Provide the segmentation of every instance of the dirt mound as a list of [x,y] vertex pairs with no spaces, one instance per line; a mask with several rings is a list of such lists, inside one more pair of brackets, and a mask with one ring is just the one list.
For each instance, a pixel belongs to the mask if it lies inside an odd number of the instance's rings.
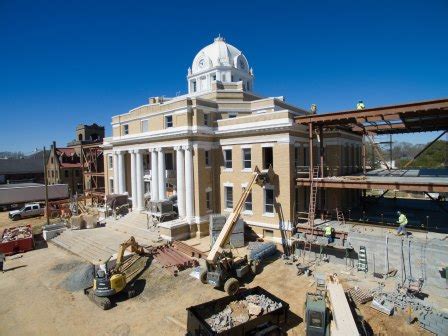
[[95,269],[93,264],[81,264],[73,268],[73,269],[66,279],[61,282],[61,287],[70,292],[80,291],[93,285],[94,273]]
[[83,264],[82,262],[78,261],[72,261],[74,262],[62,263],[58,264],[51,268],[51,271],[58,272],[67,272],[73,269],[78,266]]

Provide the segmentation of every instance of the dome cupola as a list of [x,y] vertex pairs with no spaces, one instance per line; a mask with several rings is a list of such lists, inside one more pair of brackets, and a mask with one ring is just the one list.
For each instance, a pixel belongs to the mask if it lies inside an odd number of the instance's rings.
[[248,61],[242,52],[232,45],[227,43],[222,36],[215,38],[213,43],[205,47],[199,51],[193,60],[192,67],[188,69],[188,75],[189,93],[203,92],[211,90],[211,83],[214,81],[229,82],[243,82],[243,90],[248,91],[252,91],[253,77],[252,71],[249,67]]

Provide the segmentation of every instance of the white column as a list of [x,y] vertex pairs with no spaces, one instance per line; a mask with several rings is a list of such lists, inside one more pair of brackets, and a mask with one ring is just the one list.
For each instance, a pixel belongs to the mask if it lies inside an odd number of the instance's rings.
[[166,180],[165,161],[165,157],[164,153],[163,148],[159,148],[158,151],[158,177],[159,181],[158,185],[159,191],[159,200],[164,200],[166,197]]
[[144,208],[144,193],[143,160],[143,151],[141,150],[137,150],[136,153],[136,189],[137,197],[136,195],[137,203],[137,209],[139,210],[143,210]]
[[129,151],[131,158],[131,173],[130,171],[131,179],[131,187],[132,203],[132,207],[134,211],[137,207],[137,194],[136,167],[136,154],[134,150],[130,150],[132,151]]
[[179,146],[175,147],[176,153],[176,172],[177,196],[178,210],[179,214],[179,218],[185,218],[185,165],[184,152],[183,147]]
[[158,152],[154,149],[152,149],[151,152],[151,200],[156,201],[159,199],[158,194]]
[[119,151],[118,156],[118,168],[119,186],[118,190],[120,194],[122,194],[126,192],[125,181],[125,166],[124,153],[123,151]]
[[118,159],[118,154],[115,150],[113,153],[113,190],[109,190],[110,195],[111,193],[118,194],[119,192],[119,175],[118,170],[119,172]]
[[185,189],[186,203],[186,215],[187,221],[191,222],[194,216],[194,201],[193,178],[193,148],[190,146],[186,146],[185,149]]

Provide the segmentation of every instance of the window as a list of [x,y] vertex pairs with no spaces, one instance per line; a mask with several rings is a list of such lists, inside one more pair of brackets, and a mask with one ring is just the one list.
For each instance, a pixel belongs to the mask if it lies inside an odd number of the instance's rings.
[[271,230],[263,229],[263,238],[273,238],[274,233],[273,230]]
[[52,170],[51,173],[51,177],[54,178],[54,170]]
[[234,80],[234,76],[232,74],[231,76],[231,82],[235,81]]
[[242,149],[243,163],[243,169],[251,169],[251,149],[249,148],[244,148]]
[[[244,210],[247,211],[252,211],[252,192],[250,192],[246,199],[244,206]],[[247,188],[243,188],[243,193],[244,191]]]
[[226,82],[226,75],[224,74],[222,74],[221,79],[222,77],[222,82]]
[[205,153],[205,165],[206,167],[210,167],[211,165],[211,154],[210,150],[205,150],[204,155]]
[[130,125],[127,124],[123,125],[123,133],[124,135],[128,135],[129,133],[129,126]]
[[204,120],[204,124],[205,126],[209,126],[209,120],[210,122],[209,118],[209,114],[207,113],[206,112],[203,116]]
[[33,210],[38,210],[39,209],[39,205],[33,205]]
[[115,193],[114,186],[114,181],[113,179],[109,179],[109,190],[110,188],[109,192],[111,193]]
[[248,81],[247,83],[247,87],[246,85],[247,91],[250,91],[250,85]]
[[79,170],[75,170],[75,176],[78,177],[80,176],[80,171]]
[[237,117],[237,113],[235,112],[231,112],[228,114],[228,118],[236,118]]
[[67,170],[64,171],[64,175],[67,179],[69,176],[69,171]]
[[212,80],[215,81],[216,81],[216,74],[212,75]]
[[229,186],[226,186],[224,190],[225,195],[225,208],[228,209],[233,209],[233,187]]
[[142,120],[141,123],[141,132],[148,132],[149,130],[149,120]]
[[232,150],[230,149],[226,149],[228,150],[224,150],[224,167],[228,169],[231,169],[232,167]]
[[295,147],[294,150],[294,161],[296,169],[297,171],[297,169],[300,165],[300,161],[299,160],[300,156],[299,152],[300,154],[300,147]]
[[267,169],[271,166],[274,167],[273,162],[273,148],[271,147],[265,147],[263,148],[262,149],[262,155],[263,165],[263,169]]
[[308,151],[306,147],[304,147],[303,150],[303,165],[306,166],[308,165]]
[[206,191],[206,209],[208,210],[212,210],[212,191],[210,190],[208,191]]
[[173,157],[173,153],[165,153],[165,169],[168,170],[174,170]]
[[108,163],[109,169],[113,169],[113,159],[112,155],[109,155],[108,158]]
[[165,128],[168,128],[173,127],[173,116],[171,115],[167,115],[169,116],[165,116]]
[[267,213],[274,213],[274,191],[275,190],[266,188],[265,190],[264,188],[264,212]]
[[197,90],[197,85],[196,81],[194,81],[192,82],[193,88],[193,92],[196,92]]
[[51,158],[51,164],[53,164],[54,163],[53,158],[52,156]]

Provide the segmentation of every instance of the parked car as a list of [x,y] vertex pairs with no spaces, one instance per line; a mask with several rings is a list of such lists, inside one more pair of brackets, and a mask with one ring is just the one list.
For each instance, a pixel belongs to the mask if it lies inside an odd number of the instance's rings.
[[44,207],[43,207],[38,203],[31,203],[29,204],[25,204],[25,206],[19,210],[10,211],[9,214],[9,218],[13,220],[14,221],[19,220],[25,218],[35,217],[44,215]]

